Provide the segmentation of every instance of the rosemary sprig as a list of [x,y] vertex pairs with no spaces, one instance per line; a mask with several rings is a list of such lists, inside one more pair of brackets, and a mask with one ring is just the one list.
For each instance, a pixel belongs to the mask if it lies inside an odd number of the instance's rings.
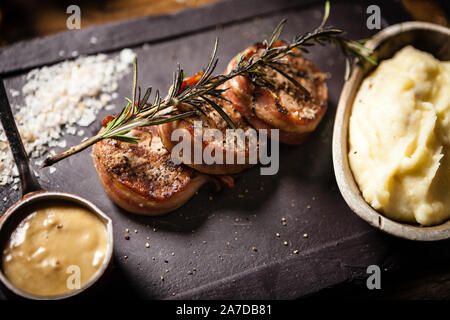
[[[280,69],[286,61],[285,57],[295,48],[308,53],[307,47],[316,44],[330,43],[340,47],[346,60],[346,71],[345,76],[347,80],[351,72],[350,57],[357,57],[361,61],[365,60],[376,65],[371,50],[364,46],[364,42],[349,40],[343,36],[344,31],[335,28],[325,27],[330,11],[330,3],[326,1],[323,21],[315,30],[296,37],[291,42],[281,46],[274,46],[280,35],[287,20],[283,20],[275,29],[269,40],[263,41],[264,49],[259,53],[247,59],[240,58],[234,69],[228,74],[212,75],[216,67],[218,61],[216,57],[218,40],[215,41],[211,56],[207,65],[197,83],[183,87],[185,74],[179,65],[173,76],[172,86],[166,97],[162,99],[158,90],[155,93],[152,103],[148,103],[153,88],[148,88],[142,100],[140,98],[140,90],[137,86],[138,74],[136,57],[133,64],[133,76],[132,99],[126,98],[127,105],[99,134],[55,156],[47,158],[44,162],[43,167],[49,166],[69,156],[79,152],[101,140],[109,138],[123,141],[136,144],[139,138],[128,135],[131,130],[138,127],[156,125],[186,118],[204,112],[201,107],[206,103],[216,110],[232,129],[236,127],[228,116],[212,98],[225,99],[222,94],[225,89],[218,88],[224,83],[237,76],[244,76],[250,79],[255,85],[268,85],[270,81],[264,72],[265,68],[269,68],[279,73],[304,91],[306,100],[309,96],[309,92],[299,84],[296,80]],[[179,113],[176,107],[181,103],[192,106],[193,110]],[[137,91],[139,96],[136,101]]]

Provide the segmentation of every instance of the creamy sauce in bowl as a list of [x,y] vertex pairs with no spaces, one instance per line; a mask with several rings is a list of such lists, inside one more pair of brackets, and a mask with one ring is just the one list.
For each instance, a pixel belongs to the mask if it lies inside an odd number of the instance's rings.
[[419,224],[425,226],[440,224],[450,218],[450,63],[437,60],[432,55],[407,46],[395,54],[393,58],[381,62],[377,69],[364,79],[355,98],[349,124],[349,162],[355,179],[365,200],[375,209],[395,220]]
[[29,214],[22,220],[11,234],[3,249],[2,256],[2,270],[8,280],[16,287],[26,292],[39,296],[54,296],[64,294],[80,288],[96,275],[101,268],[106,258],[108,245],[108,236],[106,224],[102,220],[89,210],[72,202],[52,200],[48,202],[39,203],[29,209]]

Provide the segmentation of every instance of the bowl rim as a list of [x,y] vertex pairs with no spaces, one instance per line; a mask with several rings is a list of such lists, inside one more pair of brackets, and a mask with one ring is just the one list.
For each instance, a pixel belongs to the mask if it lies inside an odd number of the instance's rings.
[[[426,227],[396,221],[388,218],[374,209],[365,201],[355,180],[348,161],[348,124],[353,103],[356,93],[364,77],[364,69],[358,65],[355,65],[351,76],[345,83],[341,92],[337,108],[333,131],[332,152],[333,163],[336,181],[339,189],[344,199],[350,208],[360,217],[371,225],[385,232],[398,237],[410,240],[423,241],[433,241],[450,239],[450,219],[442,224]],[[365,45],[375,51],[386,40],[407,31],[416,30],[421,30],[439,32],[445,34],[450,38],[450,29],[445,27],[430,23],[422,22],[406,22],[390,26],[377,33]]]
[[16,295],[26,299],[37,300],[61,300],[76,296],[84,292],[94,285],[105,273],[112,261],[113,253],[113,247],[114,243],[113,238],[113,228],[112,219],[108,216],[94,204],[90,201],[78,195],[70,193],[55,191],[38,191],[26,195],[20,200],[6,211],[6,213],[1,217],[0,224],[0,232],[10,232],[13,230],[3,230],[7,221],[9,220],[14,213],[32,204],[47,198],[73,202],[87,209],[93,214],[97,216],[105,225],[107,233],[107,246],[105,254],[105,258],[101,266],[90,280],[83,285],[78,289],[62,294],[51,296],[41,296],[26,292],[11,283],[4,273],[0,266],[0,280],[6,288]]

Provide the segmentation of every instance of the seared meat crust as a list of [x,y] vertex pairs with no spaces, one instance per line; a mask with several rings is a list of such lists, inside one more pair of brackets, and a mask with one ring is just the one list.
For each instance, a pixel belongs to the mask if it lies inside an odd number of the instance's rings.
[[129,134],[140,138],[137,145],[110,139],[103,140],[94,145],[93,152],[94,163],[98,174],[108,196],[117,204],[128,211],[146,215],[158,215],[174,210],[182,205],[193,196],[204,183],[215,180],[183,165],[175,165],[171,160],[170,153],[165,149],[155,128],[151,127],[133,129]]
[[[303,90],[299,88],[277,71],[267,67],[262,70],[273,83],[269,85],[256,87],[245,76],[239,76],[228,81],[225,87],[230,87],[232,93],[226,92],[227,98],[233,101],[235,106],[255,128],[280,129],[280,141],[290,144],[297,144],[303,142],[307,135],[315,129],[327,110],[328,91],[326,84],[326,75],[313,63],[302,56],[300,52],[296,51],[286,56],[286,65],[276,65],[279,69],[294,79],[310,92],[309,100]],[[262,46],[258,44],[247,48],[242,54],[244,59],[248,59],[252,56],[261,52]],[[238,60],[238,55],[229,62],[226,72],[227,74],[234,68]],[[283,45],[281,42],[276,45]]]
[[[217,111],[208,104],[204,103],[201,108],[206,115],[200,113],[196,116],[173,122],[162,124],[158,126],[158,131],[165,146],[170,152],[178,142],[171,141],[171,137],[173,132],[178,129],[185,129],[189,134],[191,149],[191,159],[185,162],[186,165],[201,172],[211,174],[236,174],[252,166],[249,161],[250,151],[258,153],[256,141],[253,145],[246,139],[245,145],[240,148],[236,148],[232,150],[235,160],[232,164],[225,161],[227,152],[226,135],[227,129],[231,129],[227,123],[220,115]],[[207,97],[221,107],[231,119],[238,129],[242,129],[245,132],[252,128],[245,118],[234,108],[232,103],[223,99],[212,97]],[[212,154],[223,153],[223,164],[208,164],[203,161],[198,164],[194,163],[194,154],[196,146],[200,146],[201,155],[207,147],[213,150]],[[218,129],[222,134],[224,140],[209,139],[204,136],[204,130],[203,130],[201,142],[194,143],[195,139],[199,140],[201,138],[194,135],[194,121],[201,121],[203,129]],[[181,104],[176,107],[180,112],[192,110],[192,106]],[[242,156],[245,160],[243,164],[237,164],[237,157]]]

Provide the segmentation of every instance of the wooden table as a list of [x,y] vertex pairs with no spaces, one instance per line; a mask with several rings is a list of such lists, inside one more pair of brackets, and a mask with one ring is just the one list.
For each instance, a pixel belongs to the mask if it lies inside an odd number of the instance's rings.
[[[3,0],[0,4],[0,45],[30,38],[49,35],[66,30],[66,20],[68,16],[65,11],[72,2],[51,0],[35,2],[24,0]],[[107,1],[83,1],[80,5],[82,16],[82,28],[126,19],[169,13],[185,9],[214,3],[222,0],[111,0]],[[448,26],[448,19],[445,15],[439,1],[435,0],[400,0],[414,20],[431,22]],[[446,2],[441,0],[442,4]]]

